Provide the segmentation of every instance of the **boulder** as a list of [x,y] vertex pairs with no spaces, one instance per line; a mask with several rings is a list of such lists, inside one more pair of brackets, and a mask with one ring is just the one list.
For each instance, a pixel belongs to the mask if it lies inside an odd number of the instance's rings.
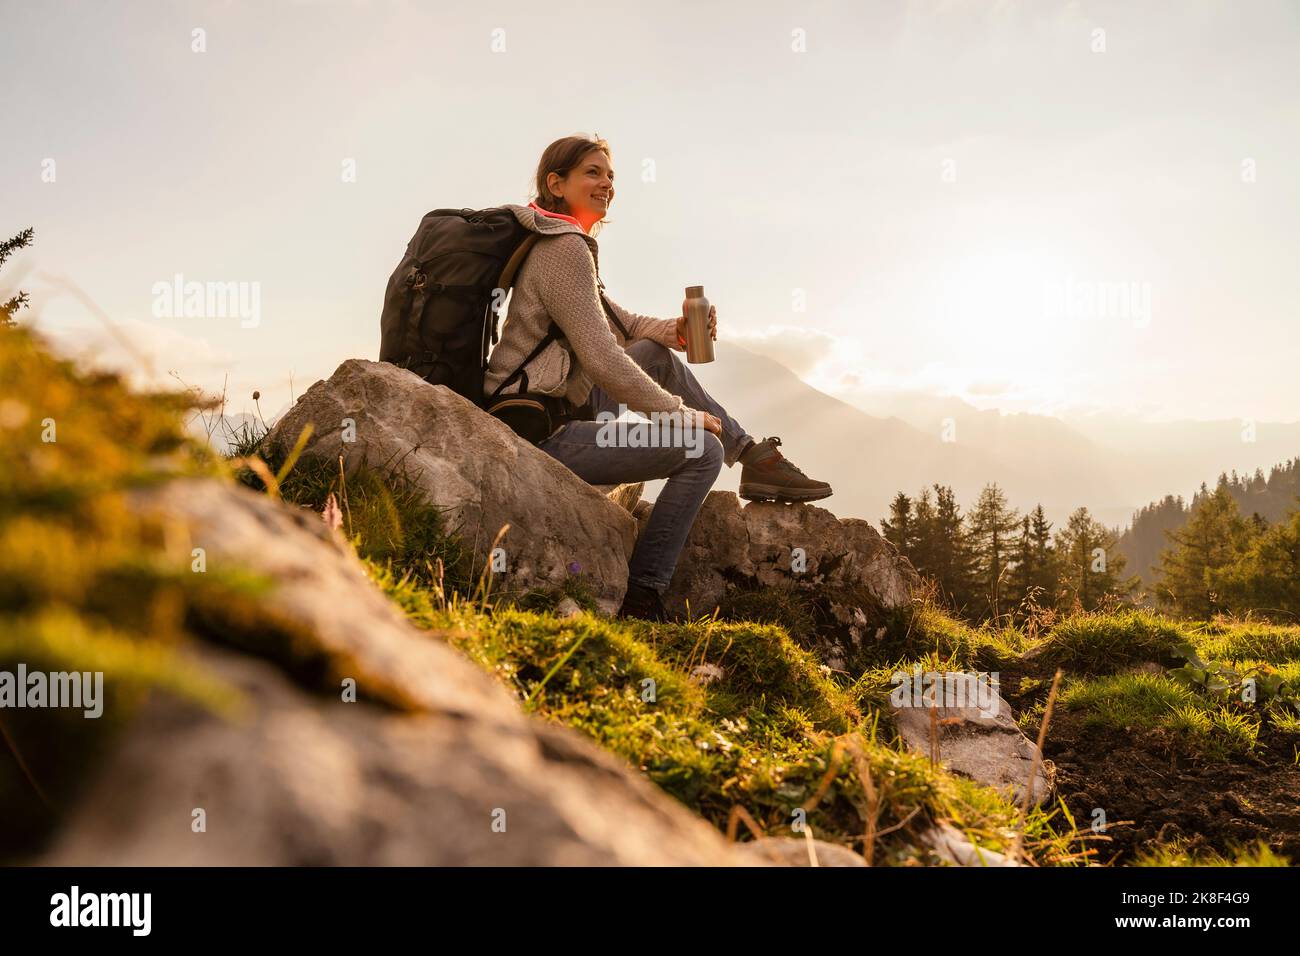
[[[708,614],[721,604],[730,587],[794,586],[822,596],[840,592],[865,599],[875,612],[908,606],[921,581],[909,562],[864,519],[838,518],[826,509],[809,504],[749,502],[742,507],[736,493],[715,490],[706,497],[682,551],[664,604],[671,613],[684,614],[688,602],[693,615]],[[638,533],[648,523],[651,508],[637,505]]]
[[[137,717],[94,776],[49,851],[34,863],[53,866],[298,865],[720,865],[763,862],[737,857],[722,836],[613,758],[560,725],[525,718],[502,692],[491,711],[467,719],[450,714],[399,714],[385,708],[306,694],[268,662],[201,644],[192,656],[207,672],[241,689],[249,704],[241,720],[224,720],[171,698],[157,697]],[[466,660],[440,679],[469,680]],[[203,832],[193,832],[195,810],[203,810]]]
[[[1026,737],[1014,719],[1010,707],[995,689],[986,685],[991,700],[984,701],[990,706],[935,706],[933,719],[929,706],[899,706],[896,701],[891,709],[899,736],[908,748],[918,753],[931,755],[933,741],[937,744],[937,760],[949,771],[997,789],[1019,802],[1029,781],[1031,768],[1037,760],[1031,799],[1040,805],[1051,792],[1053,767],[1041,758],[1037,745]],[[950,691],[947,695],[936,693],[936,704],[947,698],[948,702],[963,703]],[[944,684],[953,689],[955,679],[969,675],[945,675]],[[974,703],[968,693],[965,703]]]
[[477,567],[486,563],[499,529],[510,526],[498,546],[504,548],[507,571],[493,578],[493,594],[517,596],[534,587],[558,590],[573,573],[588,576],[599,607],[614,614],[626,590],[628,561],[635,543],[637,525],[622,502],[631,492],[619,489],[614,501],[573,474],[568,468],[520,438],[510,428],[444,386],[430,385],[412,373],[391,364],[354,359],[343,362],[329,379],[315,383],[274,426],[267,442],[282,447],[292,446],[308,422],[315,428],[303,454],[335,460],[342,454],[346,470],[363,463],[402,472],[448,518],[449,529],[459,534],[475,554]]
[[[167,553],[188,565],[192,546],[204,548],[207,572],[239,568],[267,579],[270,590],[204,608],[195,628],[205,637],[185,647],[184,658],[230,687],[237,710],[222,717],[185,699],[155,691],[107,748],[44,854],[33,862],[42,865],[716,865],[751,864],[712,828],[617,759],[569,728],[525,715],[510,694],[436,633],[416,630],[373,585],[349,549],[338,544],[317,516],[215,480],[190,480],[135,493],[133,507],[168,519]],[[356,700],[340,691],[347,677],[356,680]]]

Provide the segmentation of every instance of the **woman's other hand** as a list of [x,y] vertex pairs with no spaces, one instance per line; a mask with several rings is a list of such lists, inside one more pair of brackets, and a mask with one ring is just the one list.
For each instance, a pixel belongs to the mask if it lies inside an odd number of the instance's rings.
[[[677,319],[676,332],[677,345],[675,346],[678,351],[685,351],[686,347],[686,316],[684,314]],[[711,304],[709,314],[709,329],[712,340],[717,340],[717,335],[716,328],[717,324],[716,315],[716,306]]]
[[703,428],[721,438],[721,424],[720,419],[709,413],[686,407],[687,421],[691,420],[692,416],[696,428]]

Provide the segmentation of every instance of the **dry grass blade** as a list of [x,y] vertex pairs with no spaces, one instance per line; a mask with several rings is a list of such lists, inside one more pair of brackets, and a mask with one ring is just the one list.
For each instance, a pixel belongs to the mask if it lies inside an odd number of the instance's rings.
[[815,841],[811,831],[811,827],[806,823],[802,826],[805,839],[805,844],[808,855],[810,867],[819,867],[819,861],[816,852],[815,845]]
[[1028,779],[1019,807],[1019,823],[1011,849],[1010,856],[1013,861],[1022,858],[1024,830],[1038,770],[1041,762],[1043,748],[1063,672],[1059,667],[1055,673],[1046,703],[1037,741],[1037,746],[1031,762]]
[[253,471],[263,483],[266,493],[277,500],[280,496],[279,485],[269,467],[261,457],[256,455],[250,455],[245,457],[232,460],[231,464],[236,467],[246,467]]
[[44,806],[48,809],[53,809],[47,797],[27,765],[21,753],[2,722],[0,722],[0,733],[13,755],[21,771],[32,787]]
[[829,790],[832,783],[840,768],[842,756],[842,748],[841,741],[838,737],[833,742],[831,755],[826,769],[813,795],[801,806],[806,813],[811,813]]
[[849,747],[865,797],[865,806],[863,810],[864,826],[863,858],[867,866],[874,866],[874,851],[876,841],[879,835],[878,822],[882,807],[882,799],[870,772],[870,762],[857,739],[849,737]]
[[488,549],[488,554],[474,591],[471,602],[481,609],[486,609],[491,588],[493,554],[511,526],[507,523],[501,526]]
[[930,723],[930,750],[929,755],[932,768],[938,768],[940,756],[939,733],[939,721],[937,709],[934,705],[929,709]]
[[285,478],[289,475],[304,450],[314,431],[314,426],[308,422],[300,433],[293,447],[275,477],[277,487],[284,482]]
[[729,814],[726,835],[728,842],[735,843],[739,822],[744,822],[755,839],[763,839],[766,835],[759,825],[742,805],[733,805]]

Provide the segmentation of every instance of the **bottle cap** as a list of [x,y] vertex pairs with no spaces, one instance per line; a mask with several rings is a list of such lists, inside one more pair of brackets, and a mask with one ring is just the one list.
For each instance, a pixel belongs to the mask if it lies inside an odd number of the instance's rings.
[[693,286],[686,288],[686,298],[704,297],[704,286]]

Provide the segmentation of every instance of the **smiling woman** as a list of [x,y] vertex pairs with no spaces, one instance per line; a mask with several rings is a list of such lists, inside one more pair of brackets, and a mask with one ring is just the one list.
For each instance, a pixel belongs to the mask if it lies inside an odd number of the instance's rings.
[[[598,138],[570,135],[548,145],[536,169],[536,200],[516,211],[522,225],[546,238],[535,244],[516,276],[500,341],[489,360],[482,389],[509,413],[539,396],[564,399],[565,407],[558,429],[544,422],[536,445],[590,484],[620,484],[667,478],[629,562],[629,585],[620,616],[663,619],[663,596],[700,507],[723,465],[742,464],[739,496],[759,500],[812,501],[831,495],[831,485],[808,477],[781,454],[779,436],[757,442],[700,383],[674,352],[685,349],[682,315],[656,319],[623,309],[602,291],[594,232],[603,224],[614,195],[614,172],[609,144]],[[628,411],[648,415],[661,433],[653,441],[640,441],[641,431],[608,427]],[[709,310],[709,335],[716,340],[716,312]]]

